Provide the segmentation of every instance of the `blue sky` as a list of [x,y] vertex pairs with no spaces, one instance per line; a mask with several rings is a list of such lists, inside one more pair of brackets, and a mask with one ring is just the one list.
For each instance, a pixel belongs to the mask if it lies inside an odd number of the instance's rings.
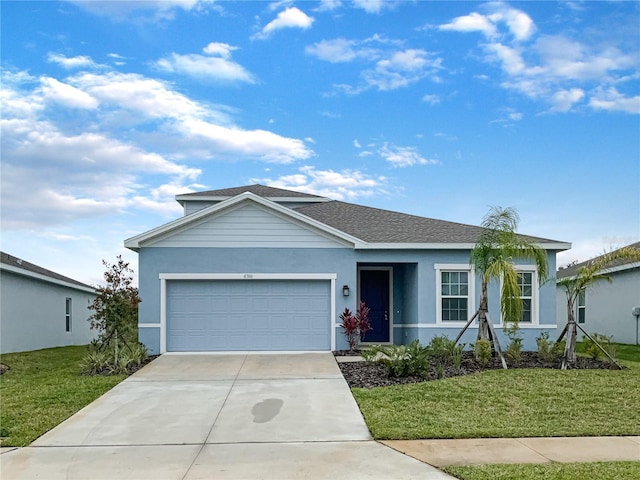
[[574,249],[559,256],[560,265],[640,240],[640,4],[636,2],[422,2],[418,1],[228,2],[176,0],[140,2],[1,2],[2,49],[2,250],[90,284],[101,282],[101,259],[114,260],[119,253],[136,265],[136,254],[123,248],[123,240],[181,216],[175,194],[258,183],[316,193],[336,199],[457,222],[478,224],[490,206],[513,206],[521,213],[520,232],[573,243]]

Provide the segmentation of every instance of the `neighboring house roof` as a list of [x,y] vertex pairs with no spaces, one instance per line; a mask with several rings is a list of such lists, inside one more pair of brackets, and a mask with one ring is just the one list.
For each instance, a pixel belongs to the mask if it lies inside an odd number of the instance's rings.
[[[338,201],[299,192],[258,185],[247,186],[187,194],[175,196],[179,202],[198,200],[216,200],[221,202],[125,241],[125,246],[134,249],[139,248],[141,243],[156,238],[169,232],[196,222],[205,216],[218,212],[241,201],[254,201],[298,221],[320,229],[333,236],[351,243],[357,249],[392,249],[473,248],[482,231],[482,227],[428,218]],[[570,243],[523,235],[522,237],[547,249],[565,250],[571,247]],[[310,204],[291,209],[274,203],[281,199],[303,198]]]
[[95,288],[91,286],[52,271],[3,252],[0,252],[0,269],[16,273],[46,281],[60,285],[74,288],[95,293]]
[[[607,273],[612,273],[616,271],[626,270],[640,267],[640,262],[636,261],[631,261],[627,259],[619,259],[609,263],[603,271]],[[603,256],[605,254],[565,268],[560,268],[555,276],[559,280],[563,278],[572,277],[576,275],[579,271],[582,268],[594,260]],[[640,249],[640,241],[626,246],[633,248]],[[620,250],[618,249],[614,251]]]

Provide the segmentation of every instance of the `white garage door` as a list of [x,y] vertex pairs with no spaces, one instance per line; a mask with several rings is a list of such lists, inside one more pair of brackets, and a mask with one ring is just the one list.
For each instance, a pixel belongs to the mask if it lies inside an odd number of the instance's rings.
[[171,280],[166,285],[167,351],[221,351],[244,350],[249,351],[330,350],[330,282],[325,280]]

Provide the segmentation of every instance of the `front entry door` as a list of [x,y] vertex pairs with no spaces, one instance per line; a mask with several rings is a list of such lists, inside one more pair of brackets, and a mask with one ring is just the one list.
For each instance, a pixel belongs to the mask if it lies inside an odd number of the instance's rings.
[[360,271],[360,300],[366,304],[370,309],[369,317],[372,330],[365,335],[364,341],[375,343],[386,343],[390,341],[390,298],[389,294],[390,286],[390,270],[366,270],[364,269]]

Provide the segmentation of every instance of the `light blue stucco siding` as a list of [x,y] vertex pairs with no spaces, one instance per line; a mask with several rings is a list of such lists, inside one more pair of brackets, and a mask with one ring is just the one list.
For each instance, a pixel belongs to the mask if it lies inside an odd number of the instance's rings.
[[[460,325],[439,324],[436,319],[437,303],[436,291],[437,281],[436,264],[469,265],[469,250],[354,250],[350,248],[228,248],[147,247],[139,250],[140,279],[140,295],[143,301],[140,306],[140,324],[158,324],[160,320],[160,274],[175,273],[302,273],[335,274],[335,323],[340,324],[339,316],[345,307],[355,311],[357,304],[357,278],[359,266],[393,267],[393,343],[408,343],[418,337],[422,343],[428,343],[433,336],[443,333],[454,339],[460,329]],[[555,330],[556,324],[556,300],[553,282],[542,284],[538,294],[538,309],[539,325],[522,327],[525,349],[535,350],[535,339],[543,329]],[[147,345],[152,353],[158,353],[160,346],[159,328],[140,328],[140,340]],[[499,282],[494,281],[489,285],[490,313],[494,324],[499,324]],[[341,329],[335,325],[336,350],[348,347]],[[475,280],[475,308],[479,305],[480,279],[477,274]],[[462,341],[466,343],[474,341],[477,331],[471,328]],[[555,271],[555,251],[549,253],[549,271]],[[351,293],[347,298],[342,295],[342,285],[349,285]],[[506,346],[506,337],[500,337]]]
[[[139,253],[140,295],[143,301],[140,305],[139,320],[141,324],[147,323],[156,324],[160,321],[160,274],[175,273],[197,273],[280,274],[290,273],[319,274],[335,274],[337,278],[335,282],[335,298],[336,320],[345,307],[355,310],[356,304],[356,263],[354,251],[350,249],[332,248],[326,249],[244,248],[170,248],[154,247],[141,249]],[[158,353],[160,349],[160,335],[148,331],[154,329],[142,327],[139,333],[151,343],[144,342],[152,353]],[[336,349],[346,348],[347,344],[338,328],[336,328]],[[348,298],[342,295],[342,285],[349,285],[351,293]]]

